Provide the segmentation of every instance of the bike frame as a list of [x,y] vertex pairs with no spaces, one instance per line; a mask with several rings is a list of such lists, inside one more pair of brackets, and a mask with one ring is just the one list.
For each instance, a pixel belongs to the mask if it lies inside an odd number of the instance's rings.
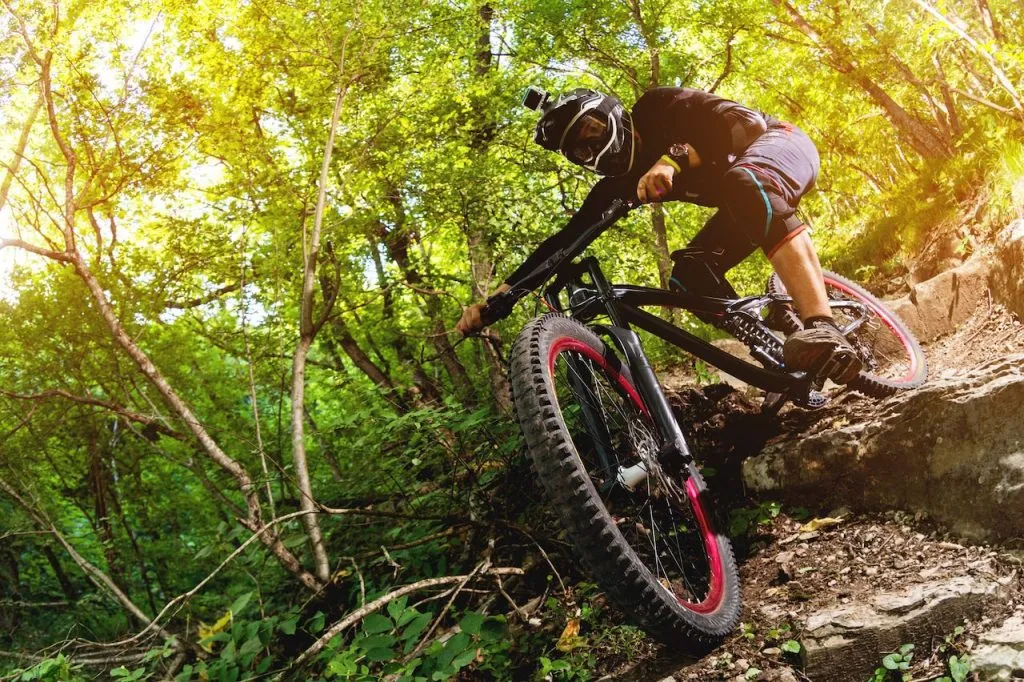
[[[581,232],[574,243],[549,257],[505,294],[500,294],[488,300],[488,306],[512,295],[511,302],[556,275],[554,281],[544,289],[544,298],[555,311],[567,312],[560,299],[561,291],[568,292],[568,314],[585,323],[604,313],[612,324],[588,324],[611,339],[625,360],[642,399],[667,448],[675,452],[687,463],[692,462],[692,455],[636,333],[630,324],[653,334],[743,381],[766,391],[800,401],[819,389],[821,380],[805,372],[787,372],[777,357],[766,348],[750,347],[751,353],[764,367],[747,362],[644,310],[642,306],[683,308],[713,319],[745,318],[742,322],[763,326],[761,311],[773,302],[792,302],[791,297],[779,293],[735,299],[726,299],[646,287],[609,284],[594,256],[573,261],[599,234],[635,207],[632,203],[616,199],[596,222]],[[833,308],[851,307],[861,311],[861,315],[841,331],[848,335],[864,322],[863,306],[853,301],[829,301]],[[592,430],[601,428],[603,416],[584,406],[584,416]],[[580,367],[572,390],[582,392],[591,379],[586,368]],[[605,467],[612,459],[604,444],[598,444],[598,456]],[[620,473],[639,480],[646,471]],[[589,275],[590,284],[584,282],[583,275]]]
[[[767,391],[794,397],[808,394],[815,387],[813,378],[804,372],[786,373],[779,361],[766,352],[758,356],[769,368],[754,365],[724,351],[685,330],[641,309],[641,306],[679,307],[723,320],[735,316],[746,316],[760,323],[760,310],[774,301],[790,302],[791,298],[780,293],[734,299],[725,299],[632,285],[610,285],[595,258],[588,257],[560,266],[558,277],[544,290],[544,298],[551,307],[584,322],[605,314],[612,324],[588,324],[611,339],[627,364],[636,386],[664,442],[687,463],[693,460],[692,455],[653,369],[643,350],[639,337],[631,325],[653,334],[743,381]],[[600,443],[597,454],[602,466],[611,467],[611,456]],[[587,414],[585,406],[583,418],[595,425],[603,423],[599,414]],[[568,312],[560,297],[564,290],[568,295]],[[590,285],[584,283],[583,275],[589,275]],[[586,372],[579,371],[577,377],[586,377]]]

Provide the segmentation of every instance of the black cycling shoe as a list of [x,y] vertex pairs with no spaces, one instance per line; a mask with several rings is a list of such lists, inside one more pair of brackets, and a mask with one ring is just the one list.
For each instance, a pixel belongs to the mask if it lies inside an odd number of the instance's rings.
[[815,318],[807,322],[806,328],[793,334],[786,339],[783,350],[784,361],[789,370],[811,372],[814,376],[827,378],[839,384],[846,384],[856,378],[862,367],[862,361],[854,349],[831,320],[824,318]]

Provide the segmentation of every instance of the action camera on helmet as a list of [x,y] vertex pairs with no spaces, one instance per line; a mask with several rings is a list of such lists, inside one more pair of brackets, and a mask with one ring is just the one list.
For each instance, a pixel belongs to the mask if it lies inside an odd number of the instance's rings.
[[529,86],[523,101],[523,106],[532,110],[539,111],[547,102],[550,97],[549,93],[543,90],[533,86]]

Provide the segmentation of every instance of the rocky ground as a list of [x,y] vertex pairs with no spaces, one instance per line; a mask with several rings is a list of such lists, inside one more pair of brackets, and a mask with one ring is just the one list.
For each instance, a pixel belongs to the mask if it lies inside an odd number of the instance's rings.
[[[1024,421],[1018,417],[1024,392],[1024,326],[1018,318],[987,297],[950,332],[939,334],[926,347],[932,378],[927,389],[879,403],[836,388],[829,408],[813,413],[790,407],[773,419],[760,414],[758,393],[722,384],[698,390],[678,380],[670,382],[682,423],[692,425],[690,436],[717,472],[712,483],[727,508],[747,504],[749,529],[737,542],[745,607],[742,627],[718,649],[695,663],[672,657],[665,649],[649,655],[604,679],[649,680],[807,680],[830,681],[1024,680],[1024,531],[1018,520],[1024,512],[1024,450],[1014,435],[1024,436]],[[771,469],[774,460],[776,470],[799,471],[799,477],[757,490],[743,486]],[[957,467],[973,453],[991,458],[976,470]],[[961,517],[980,519],[955,528],[948,520]],[[941,457],[942,448],[957,455],[956,466]],[[859,462],[866,475],[859,479],[848,462]],[[886,664],[908,663],[903,671],[886,671]],[[876,498],[858,493],[866,488],[882,490]],[[848,467],[836,475],[837,461]],[[759,456],[763,471],[755,475]]]

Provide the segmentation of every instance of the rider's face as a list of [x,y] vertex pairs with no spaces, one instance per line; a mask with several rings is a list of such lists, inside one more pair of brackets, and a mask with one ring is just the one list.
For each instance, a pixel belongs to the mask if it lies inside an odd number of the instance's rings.
[[570,147],[572,156],[576,162],[586,164],[592,161],[607,143],[606,134],[608,127],[607,122],[598,117],[587,114],[581,118]]

